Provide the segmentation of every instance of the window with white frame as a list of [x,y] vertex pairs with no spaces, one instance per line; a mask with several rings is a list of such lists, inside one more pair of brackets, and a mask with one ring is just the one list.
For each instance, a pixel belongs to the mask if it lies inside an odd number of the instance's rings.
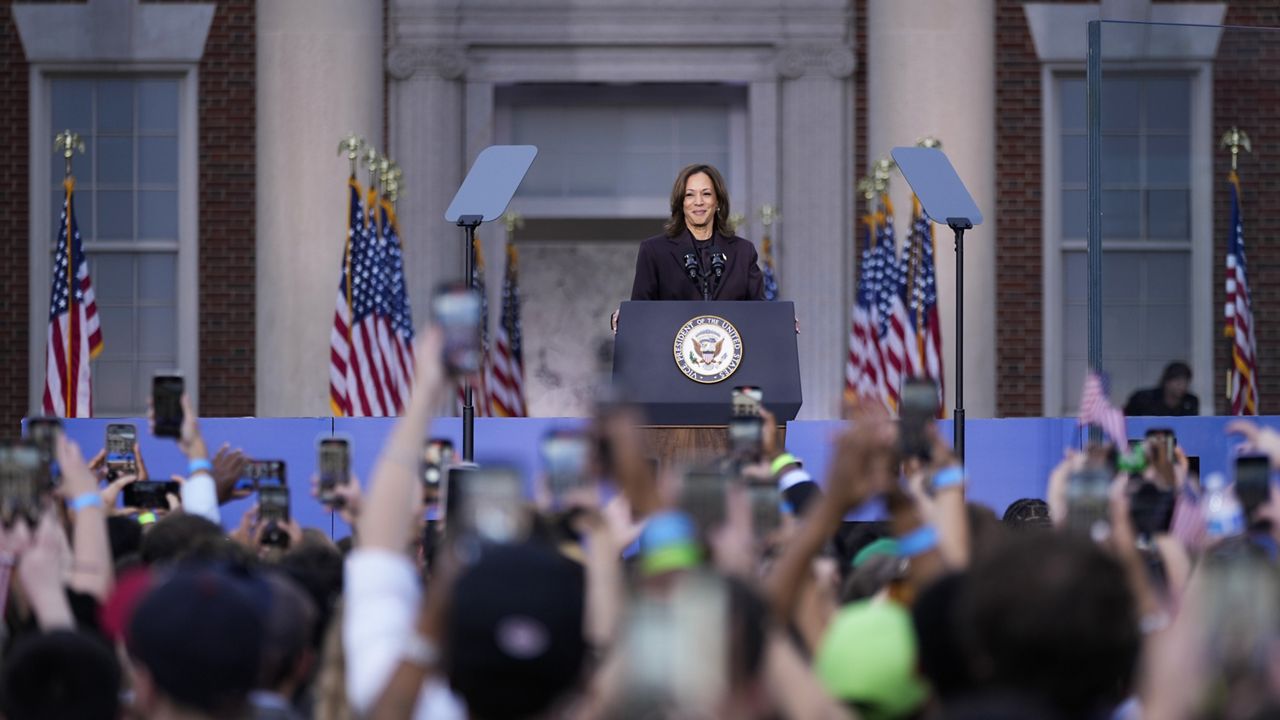
[[[48,139],[66,128],[82,135],[87,152],[75,158],[75,212],[84,243],[102,326],[104,350],[92,365],[95,415],[136,415],[144,411],[155,371],[180,367],[179,316],[180,192],[184,175],[180,170],[181,143],[195,142],[181,132],[181,77],[161,75],[48,76]],[[62,202],[63,160],[54,155],[50,168],[50,239],[56,234]],[[48,277],[33,279],[47,293]]]
[[[1168,72],[1106,73],[1102,91],[1103,365],[1110,377],[1112,398],[1122,404],[1131,391],[1156,384],[1164,365],[1174,360],[1193,361],[1193,242],[1199,209],[1193,199],[1193,76],[1189,73]],[[1048,382],[1061,382],[1061,405],[1049,412],[1071,414],[1075,409],[1087,363],[1087,160],[1086,89],[1083,75],[1053,75],[1053,117],[1046,117],[1046,133],[1056,127],[1056,167],[1045,168],[1052,188],[1056,184],[1056,213],[1057,223],[1046,232],[1056,236],[1059,266],[1061,282],[1061,325],[1046,331],[1060,333],[1062,373]]]
[[681,167],[693,163],[708,163],[720,169],[732,197],[745,196],[746,92],[742,86],[696,84],[649,84],[618,86],[584,83],[571,85],[531,84],[500,87],[495,96],[496,134],[502,141],[538,146],[539,156],[517,192],[516,205],[529,217],[628,218],[666,216],[670,186]]

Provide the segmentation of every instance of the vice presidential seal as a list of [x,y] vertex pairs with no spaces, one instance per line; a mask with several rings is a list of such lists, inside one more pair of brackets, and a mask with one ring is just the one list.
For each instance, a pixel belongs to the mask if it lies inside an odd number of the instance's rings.
[[728,321],[718,316],[704,315],[689,320],[678,330],[674,343],[674,355],[677,366],[689,378],[700,383],[711,384],[721,382],[734,374],[742,361],[742,343],[738,330]]

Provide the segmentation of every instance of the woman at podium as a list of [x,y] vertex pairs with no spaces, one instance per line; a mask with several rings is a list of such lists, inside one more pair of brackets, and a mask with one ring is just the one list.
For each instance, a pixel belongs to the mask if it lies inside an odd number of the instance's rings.
[[638,253],[631,300],[708,300],[727,301],[763,299],[763,277],[757,263],[757,250],[751,242],[734,234],[728,227],[729,200],[723,178],[716,168],[703,164],[693,164],[682,169],[675,180],[670,199],[670,217],[665,224],[663,233],[642,241]]

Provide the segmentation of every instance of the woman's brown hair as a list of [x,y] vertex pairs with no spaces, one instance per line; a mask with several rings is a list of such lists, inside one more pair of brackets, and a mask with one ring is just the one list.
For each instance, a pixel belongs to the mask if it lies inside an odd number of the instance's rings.
[[693,164],[687,166],[680,171],[673,186],[670,199],[671,215],[669,219],[664,225],[665,234],[669,237],[676,237],[685,231],[686,223],[683,208],[685,190],[689,177],[698,173],[706,174],[710,178],[716,198],[716,209],[713,221],[713,231],[724,237],[733,235],[728,226],[729,208],[729,199],[723,178],[715,167],[705,164]]

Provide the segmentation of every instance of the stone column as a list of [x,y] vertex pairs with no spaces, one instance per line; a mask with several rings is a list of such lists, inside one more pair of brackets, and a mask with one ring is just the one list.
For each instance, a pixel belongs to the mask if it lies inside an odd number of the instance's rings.
[[[868,157],[860,159],[861,172],[896,146],[911,145],[926,134],[937,137],[984,215],[983,224],[965,234],[964,322],[964,398],[967,417],[992,417],[995,412],[995,340],[996,336],[995,289],[995,132],[994,1],[984,0],[956,3],[945,0],[868,0]],[[944,350],[948,412],[954,407],[955,373],[955,254],[951,230],[935,224],[937,275]],[[898,173],[890,186],[900,238],[905,235],[910,215],[910,188]]]
[[782,299],[794,300],[801,330],[798,340],[804,401],[799,417],[805,419],[838,417],[847,348],[849,298],[853,280],[852,249],[852,177],[854,124],[850,77],[856,64],[852,50],[847,44],[814,44],[789,45],[778,52],[777,68],[781,77],[781,211],[783,216],[780,266]]
[[[416,324],[422,325],[428,317],[430,295],[442,281],[464,279],[463,232],[443,219],[445,212],[465,174],[464,93],[462,78],[466,68],[463,50],[448,45],[404,43],[393,46],[388,53],[387,68],[392,80],[389,90],[394,108],[390,124],[391,152],[403,170],[404,189],[397,207],[404,250],[408,293]],[[480,236],[502,232],[500,223],[492,223],[481,227]],[[501,282],[500,269],[487,272],[488,283]],[[492,268],[493,258],[485,257]]]
[[257,6],[257,208],[256,409],[259,416],[328,416],[328,346],[347,224],[347,160],[336,155],[339,139],[353,132],[382,149],[383,81],[382,5],[334,0],[273,0]]

